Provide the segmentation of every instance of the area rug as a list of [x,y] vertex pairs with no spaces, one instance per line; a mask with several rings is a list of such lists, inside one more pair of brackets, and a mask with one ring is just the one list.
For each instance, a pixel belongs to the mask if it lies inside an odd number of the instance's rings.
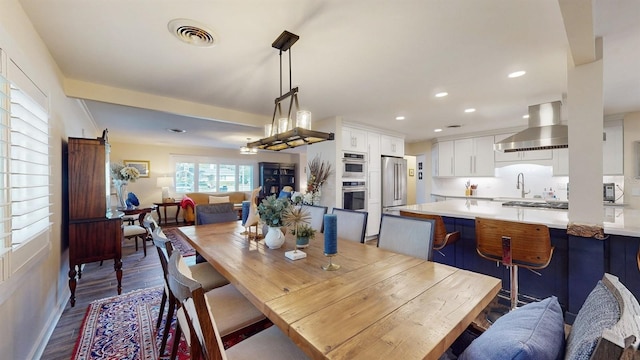
[[[174,338],[173,334],[175,326],[173,326],[164,354],[159,354],[159,348],[161,343],[164,321],[160,328],[161,331],[156,332],[155,327],[163,291],[163,287],[157,287],[137,290],[121,295],[94,301],[88,307],[73,353],[72,359],[109,359],[146,360],[169,359]],[[189,359],[188,347],[182,336],[179,344],[178,359],[183,360]]]
[[170,228],[168,229],[162,229],[163,232],[166,236],[172,243],[174,247],[179,250],[183,257],[192,256],[196,254],[195,250],[183,237],[177,228]]

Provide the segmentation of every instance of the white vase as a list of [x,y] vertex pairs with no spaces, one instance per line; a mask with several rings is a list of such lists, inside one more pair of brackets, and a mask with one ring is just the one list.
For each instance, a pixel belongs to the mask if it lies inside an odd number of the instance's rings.
[[128,183],[128,181],[124,180],[119,180],[115,179],[117,180],[113,180],[115,189],[116,189],[117,198],[118,200],[117,209],[125,209],[127,208],[126,201],[126,187]]
[[285,241],[285,237],[280,228],[281,227],[268,227],[268,231],[264,238],[265,240],[265,244],[271,249],[278,249],[283,245]]

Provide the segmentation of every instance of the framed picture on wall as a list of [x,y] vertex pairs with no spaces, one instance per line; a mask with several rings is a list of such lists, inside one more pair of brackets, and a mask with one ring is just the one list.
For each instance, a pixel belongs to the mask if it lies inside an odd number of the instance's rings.
[[148,178],[150,175],[150,161],[138,160],[124,160],[123,162],[124,166],[130,166],[136,168],[140,173],[140,177],[143,178]]

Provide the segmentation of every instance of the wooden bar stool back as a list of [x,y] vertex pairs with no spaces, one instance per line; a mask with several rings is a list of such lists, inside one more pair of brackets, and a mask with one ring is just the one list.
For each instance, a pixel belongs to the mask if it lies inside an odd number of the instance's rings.
[[475,218],[476,238],[476,251],[483,258],[501,263],[510,268],[510,287],[511,309],[516,309],[518,302],[518,268],[522,267],[533,270],[546,268],[551,260],[554,248],[551,244],[548,227],[544,225],[483,218]]
[[434,220],[435,222],[434,236],[434,240],[433,249],[439,251],[448,245],[452,244],[457,241],[460,237],[460,232],[456,231],[448,233],[442,217],[439,215],[428,214],[411,212],[411,211],[400,210],[400,216],[413,217]]

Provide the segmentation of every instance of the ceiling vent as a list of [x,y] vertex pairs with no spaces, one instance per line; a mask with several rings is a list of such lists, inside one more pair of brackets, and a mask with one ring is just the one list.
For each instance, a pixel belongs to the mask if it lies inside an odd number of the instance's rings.
[[168,28],[171,33],[183,42],[199,47],[211,47],[217,44],[218,41],[214,33],[205,26],[193,20],[185,19],[173,19],[168,24]]

